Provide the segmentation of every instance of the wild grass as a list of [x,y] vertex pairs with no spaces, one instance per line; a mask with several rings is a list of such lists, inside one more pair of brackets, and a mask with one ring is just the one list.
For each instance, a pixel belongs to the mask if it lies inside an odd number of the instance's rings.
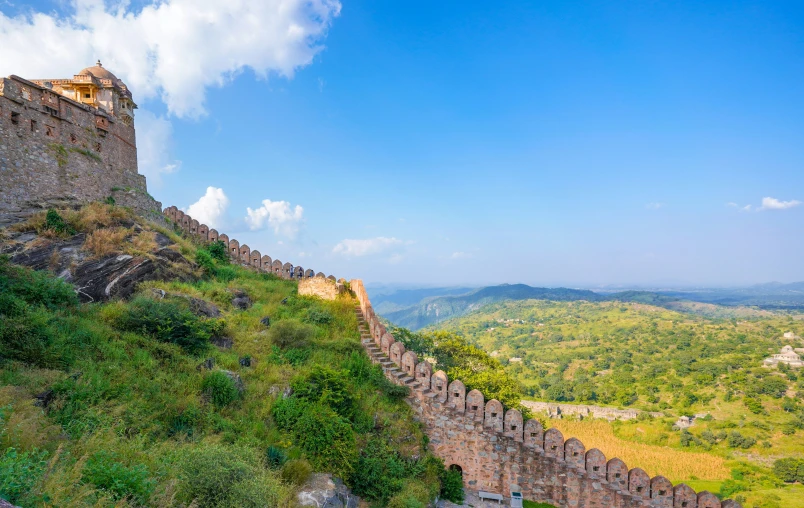
[[83,248],[92,253],[93,257],[97,258],[101,258],[113,253],[117,253],[123,251],[123,244],[131,231],[125,228],[115,227],[109,227],[111,228],[97,229],[88,234],[84,243]]
[[[196,282],[148,282],[131,301],[78,305],[61,281],[0,262],[0,319],[15,326],[10,335],[0,328],[0,407],[9,407],[6,428],[0,442],[0,454],[9,449],[20,454],[36,450],[44,456],[30,476],[32,485],[19,495],[18,504],[58,506],[292,506],[298,484],[308,475],[307,464],[327,465],[326,450],[275,424],[271,409],[291,384],[300,392],[314,373],[326,368],[345,383],[342,390],[354,400],[343,427],[346,456],[358,461],[369,440],[384,443],[376,460],[414,462],[426,459],[425,438],[409,407],[397,397],[388,394],[378,372],[361,350],[353,299],[346,295],[333,302],[296,295],[296,283],[224,264],[228,277],[207,276]],[[87,233],[94,253],[120,243],[120,236],[106,237],[124,229],[124,218],[114,208],[96,204],[92,209],[62,215],[69,224]],[[153,288],[210,301],[224,312],[220,322],[186,314],[182,298],[152,299]],[[413,496],[422,482],[428,493],[438,492],[440,479],[436,476],[404,477],[392,485]],[[305,330],[301,342],[270,333],[274,326],[281,331],[283,321]],[[286,471],[268,467],[268,447],[278,449],[288,459]],[[149,224],[151,230],[165,231],[192,260],[197,244]],[[254,304],[246,311],[236,309],[230,304],[235,290],[246,292]],[[218,333],[234,340],[232,349],[213,348],[207,339]],[[236,395],[222,369],[239,375],[246,389]],[[52,390],[46,409],[34,405],[34,395]],[[350,484],[372,484],[371,479],[346,476]],[[14,329],[37,338],[21,344]],[[331,399],[318,397],[311,404],[329,407]],[[350,463],[343,471],[363,474]],[[271,318],[271,329],[259,322],[263,317]],[[241,471],[235,479],[226,475],[232,469]],[[250,357],[251,367],[240,364],[242,358]],[[203,366],[209,358],[213,365],[211,372]],[[188,335],[203,339],[186,342]]]

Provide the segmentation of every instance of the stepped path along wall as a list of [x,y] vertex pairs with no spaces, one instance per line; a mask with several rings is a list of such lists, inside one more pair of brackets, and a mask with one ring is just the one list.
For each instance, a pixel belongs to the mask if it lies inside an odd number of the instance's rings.
[[544,430],[538,419],[525,420],[517,409],[505,409],[498,400],[487,400],[479,390],[468,391],[462,380],[449,380],[442,370],[434,372],[430,363],[421,360],[393,337],[380,322],[373,310],[362,281],[353,279],[349,285],[358,299],[363,345],[375,363],[379,363],[389,380],[412,389],[408,400],[426,430],[432,451],[445,462],[446,466],[461,469],[466,489],[497,493],[510,498],[512,492],[519,492],[527,499],[565,507],[632,508],[735,508],[741,506],[733,500],[721,501],[711,492],[697,492],[685,484],[674,485],[662,476],[650,477],[640,468],[629,469],[621,459],[608,459],[597,449],[589,449],[576,438],[567,439],[555,428]]

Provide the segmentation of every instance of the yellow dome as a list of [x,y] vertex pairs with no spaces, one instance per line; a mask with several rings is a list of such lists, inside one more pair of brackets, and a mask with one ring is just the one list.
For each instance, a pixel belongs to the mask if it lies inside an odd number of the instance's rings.
[[89,67],[82,70],[78,75],[91,75],[99,79],[108,79],[116,83],[120,80],[112,73],[103,67],[99,59],[95,66]]

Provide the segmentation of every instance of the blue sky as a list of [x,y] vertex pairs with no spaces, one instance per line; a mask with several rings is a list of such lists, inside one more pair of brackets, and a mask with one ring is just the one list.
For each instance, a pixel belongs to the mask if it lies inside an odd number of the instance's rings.
[[[271,0],[259,9],[232,1],[237,16],[220,16],[220,31],[205,26],[194,36],[163,37],[133,28],[121,50],[108,48],[102,36],[122,31],[122,15],[91,0],[82,1],[109,16],[82,16],[74,3],[0,4],[0,38],[22,33],[49,33],[33,13],[43,13],[80,42],[75,72],[98,57],[131,86],[141,107],[136,126],[152,195],[164,203],[206,214],[221,230],[276,258],[349,278],[418,284],[477,284],[521,282],[537,285],[729,285],[804,280],[804,179],[804,12],[799,2],[386,2],[315,0],[312,13],[302,3],[291,17],[274,16]],[[12,59],[0,55],[0,75],[67,71],[63,59],[57,64],[32,54],[42,49],[19,44]],[[263,40],[254,41],[249,26],[238,26],[244,13],[267,23]],[[285,35],[301,23],[307,35],[297,41]],[[138,16],[149,1],[127,7],[131,16]],[[141,65],[128,62],[139,52],[150,57]]]

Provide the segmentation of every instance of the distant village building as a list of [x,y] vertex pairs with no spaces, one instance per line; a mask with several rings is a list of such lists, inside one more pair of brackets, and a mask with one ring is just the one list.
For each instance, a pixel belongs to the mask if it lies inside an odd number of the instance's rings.
[[781,349],[780,353],[775,354],[771,357],[765,359],[762,366],[769,367],[777,366],[780,364],[785,364],[791,367],[796,367],[796,368],[804,366],[804,361],[802,361],[800,356],[792,346],[786,345]]
[[783,335],[785,339],[794,340],[802,338],[798,336],[795,333],[791,332],[787,332]]
[[520,357],[512,357],[510,358],[509,359],[509,363],[520,363],[522,362],[522,358]]

